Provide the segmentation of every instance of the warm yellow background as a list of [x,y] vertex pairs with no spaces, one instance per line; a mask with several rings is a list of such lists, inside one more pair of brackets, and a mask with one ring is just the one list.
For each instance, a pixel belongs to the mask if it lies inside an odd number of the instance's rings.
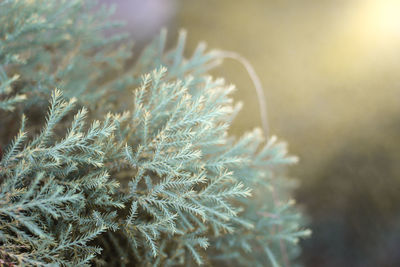
[[[272,132],[290,141],[293,150],[301,154],[304,165],[312,163],[307,161],[321,160],[334,152],[347,138],[361,135],[382,134],[384,123],[396,116],[400,117],[399,107],[400,85],[400,1],[323,1],[303,1],[284,0],[264,1],[202,0],[204,1],[182,1],[178,25],[189,30],[188,42],[192,48],[201,40],[206,40],[209,47],[237,51],[251,61],[263,82],[268,105],[269,116]],[[244,100],[245,106],[236,124],[236,131],[260,125],[255,92],[248,76],[239,64],[227,61],[215,74],[226,77],[238,87],[237,99]]]

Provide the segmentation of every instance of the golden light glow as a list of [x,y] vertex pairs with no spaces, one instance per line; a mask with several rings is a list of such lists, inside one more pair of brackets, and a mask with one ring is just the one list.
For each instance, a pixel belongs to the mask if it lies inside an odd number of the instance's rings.
[[358,18],[359,16],[358,26],[365,32],[363,33],[367,35],[372,39],[379,39],[383,42],[388,42],[393,41],[400,38],[400,0],[370,0],[368,1],[361,1]]
[[397,59],[400,49],[400,0],[361,0],[349,5],[347,9],[338,15],[337,21],[341,21],[335,25],[332,30],[326,33],[327,44],[322,50],[320,54],[322,67],[329,73],[338,78],[348,79],[350,77],[357,79],[358,75],[364,75],[372,68],[390,67],[391,63]]

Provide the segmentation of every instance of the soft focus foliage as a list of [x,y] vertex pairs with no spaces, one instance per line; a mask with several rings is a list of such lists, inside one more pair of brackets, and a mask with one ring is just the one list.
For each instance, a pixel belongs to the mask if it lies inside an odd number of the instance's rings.
[[[107,8],[100,8],[90,1],[15,1],[0,1],[0,87],[1,127],[3,132],[12,132],[14,128],[7,126],[25,113],[31,123],[23,115],[20,130],[13,140],[0,140],[8,144],[0,163],[0,258],[1,264],[31,266],[79,266],[92,264],[110,266],[138,265],[149,266],[189,265],[206,263],[263,266],[268,262],[272,266],[286,265],[298,255],[298,239],[311,233],[302,227],[302,220],[290,195],[291,184],[285,177],[285,166],[298,160],[287,154],[285,145],[272,137],[265,142],[261,130],[257,129],[238,139],[229,136],[227,130],[242,105],[234,105],[230,96],[235,88],[207,75],[207,71],[220,62],[215,52],[206,52],[202,43],[189,59],[184,57],[185,33],[181,32],[175,49],[166,52],[166,31],[162,32],[142,53],[130,69],[125,70],[124,65],[129,56],[130,46],[123,46],[120,35],[106,38],[100,32],[110,26],[104,19]],[[51,91],[50,105],[45,117],[46,100]]]

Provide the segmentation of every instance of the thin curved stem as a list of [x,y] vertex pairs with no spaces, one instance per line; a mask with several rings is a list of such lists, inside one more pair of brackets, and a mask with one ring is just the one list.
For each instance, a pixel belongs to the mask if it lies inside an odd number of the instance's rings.
[[269,135],[269,126],[268,121],[267,106],[263,89],[261,81],[258,76],[252,65],[246,58],[235,52],[230,51],[216,50],[217,56],[223,59],[227,58],[235,60],[239,62],[244,66],[250,77],[256,90],[257,96],[258,98],[260,114],[265,137],[268,139]]

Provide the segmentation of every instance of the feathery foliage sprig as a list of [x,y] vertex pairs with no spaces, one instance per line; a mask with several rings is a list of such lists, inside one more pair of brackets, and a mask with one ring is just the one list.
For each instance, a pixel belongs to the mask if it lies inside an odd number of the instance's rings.
[[1,253],[5,260],[23,265],[42,265],[53,263],[72,265],[77,264],[88,263],[93,256],[100,252],[100,248],[88,245],[88,242],[105,230],[114,228],[111,221],[116,214],[115,210],[124,206],[122,202],[115,196],[119,184],[114,180],[110,179],[107,169],[104,165],[104,156],[107,152],[105,140],[110,138],[115,128],[114,118],[109,114],[102,122],[96,121],[85,131],[85,118],[87,113],[87,109],[82,109],[76,114],[70,127],[63,138],[55,137],[54,129],[59,121],[73,108],[74,99],[67,101],[63,99],[60,91],[56,90],[52,95],[49,111],[43,130],[33,140],[28,140],[28,135],[25,131],[26,119],[23,115],[21,130],[4,155],[0,163],[0,177],[1,181],[0,194],[0,235],[2,244]]
[[[0,103],[1,143],[8,144],[0,163],[0,264],[34,266],[78,266],[99,265],[112,266],[149,265],[160,266],[214,264],[265,266],[266,262],[273,266],[287,266],[298,254],[298,239],[310,234],[302,227],[303,219],[290,195],[290,181],[285,178],[285,167],[296,162],[296,158],[288,155],[284,144],[271,137],[265,143],[262,131],[257,129],[238,139],[229,136],[229,127],[242,104],[234,104],[231,96],[235,88],[221,79],[213,79],[207,72],[222,61],[216,51],[206,52],[205,44],[200,44],[189,59],[184,56],[186,33],[181,31],[175,48],[166,50],[166,30],[146,47],[131,68],[126,69],[124,63],[129,58],[130,44],[125,43],[124,35],[104,36],[102,31],[115,24],[107,22],[108,7],[100,7],[92,1],[5,0],[0,2]],[[19,133],[11,126],[22,116]],[[50,104],[45,101],[51,93]],[[16,134],[13,141],[7,137]]]

